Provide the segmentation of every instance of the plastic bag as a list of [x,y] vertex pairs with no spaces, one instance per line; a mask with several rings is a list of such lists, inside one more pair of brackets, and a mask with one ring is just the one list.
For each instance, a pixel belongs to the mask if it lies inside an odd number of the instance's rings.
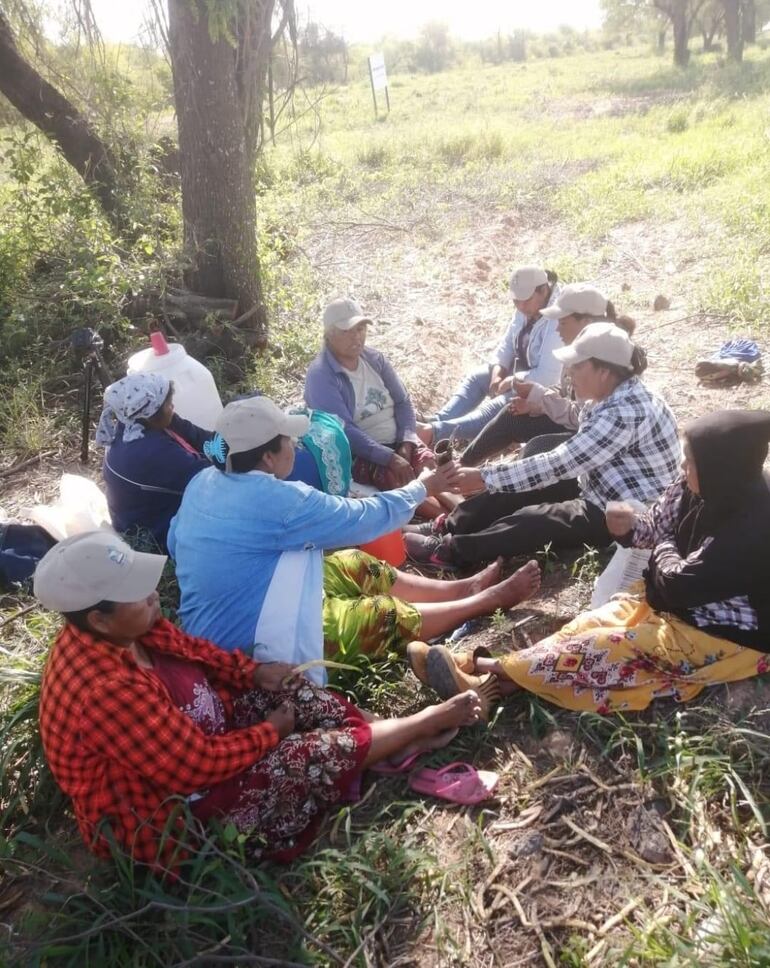
[[108,507],[105,496],[94,482],[82,476],[64,473],[59,483],[59,498],[54,504],[48,505],[41,504],[23,510],[25,515],[45,530],[58,541],[73,535],[101,529],[112,531]]
[[643,573],[647,566],[651,553],[651,549],[639,549],[617,546],[615,553],[605,569],[595,582],[590,605],[591,609],[595,609],[609,602],[613,595],[629,590],[634,583],[642,579]]

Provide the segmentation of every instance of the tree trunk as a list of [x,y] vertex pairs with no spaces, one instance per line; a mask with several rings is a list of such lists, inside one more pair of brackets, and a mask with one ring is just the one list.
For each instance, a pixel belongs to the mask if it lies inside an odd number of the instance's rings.
[[257,136],[246,126],[237,74],[238,52],[223,35],[212,41],[207,6],[202,0],[169,0],[169,41],[179,133],[180,161],[185,242],[194,263],[185,280],[190,289],[210,297],[237,299],[240,315],[255,309],[248,322],[248,343],[259,346],[266,345],[267,325],[256,245],[256,198],[254,182]]
[[677,66],[684,68],[689,64],[690,53],[688,45],[690,24],[687,15],[687,0],[675,0],[672,11],[672,19],[674,38],[674,61]]
[[756,7],[755,0],[742,0],[742,36],[745,44],[752,44],[756,43]]
[[114,219],[118,209],[115,168],[109,149],[92,128],[87,120],[70,101],[48,82],[24,59],[18,48],[9,22],[0,9],[0,91],[23,116],[35,125],[50,139],[57,144],[66,160],[80,175],[107,215]]
[[725,13],[725,28],[728,58],[733,61],[738,62],[742,61],[743,51],[743,39],[741,25],[741,0],[722,0]]

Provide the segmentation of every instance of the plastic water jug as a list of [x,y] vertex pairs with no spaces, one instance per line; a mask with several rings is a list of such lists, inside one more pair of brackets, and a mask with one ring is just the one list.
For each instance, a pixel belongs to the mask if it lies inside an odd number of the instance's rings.
[[152,333],[152,346],[129,357],[127,370],[128,374],[143,372],[157,372],[174,382],[174,407],[179,416],[206,430],[213,430],[223,407],[213,376],[205,366],[190,356],[181,344],[167,344],[161,333]]

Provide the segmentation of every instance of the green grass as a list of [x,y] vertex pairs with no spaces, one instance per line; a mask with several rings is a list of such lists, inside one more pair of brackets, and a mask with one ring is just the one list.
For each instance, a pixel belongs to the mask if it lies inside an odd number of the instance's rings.
[[[214,834],[174,886],[135,872],[123,857],[104,864],[85,856],[67,806],[45,767],[35,724],[40,669],[56,623],[35,609],[3,626],[0,659],[0,913],[14,929],[6,960],[20,965],[214,965],[218,956],[246,966],[260,957],[316,965],[547,963],[581,966],[766,966],[770,872],[763,873],[770,820],[768,717],[726,713],[708,698],[681,711],[663,706],[632,720],[568,715],[529,695],[509,702],[489,731],[470,729],[433,762],[465,757],[502,773],[500,801],[479,812],[462,812],[416,800],[401,778],[381,780],[361,804],[331,812],[318,846],[289,868],[248,866],[232,830]],[[438,254],[468,240],[480,224],[516,214],[498,243],[505,261],[515,261],[519,232],[539,234],[542,258],[566,279],[598,278],[617,229],[635,225],[695,234],[698,260],[680,267],[675,281],[691,312],[703,307],[760,336],[766,333],[770,230],[770,156],[768,149],[770,54],[751,50],[743,68],[724,67],[715,56],[696,58],[685,73],[641,51],[598,51],[522,65],[466,66],[440,76],[394,76],[391,115],[375,123],[367,83],[360,77],[320,102],[318,112],[266,151],[257,175],[260,245],[273,327],[270,351],[247,362],[239,381],[286,401],[296,399],[304,370],[320,343],[319,309],[331,293],[351,287],[395,322],[386,300],[419,275],[431,296],[443,284]],[[159,206],[131,254],[121,253],[72,180],[26,134],[10,160],[30,167],[30,181],[15,183],[6,159],[0,193],[8,226],[0,244],[3,362],[0,429],[3,452],[18,458],[77,435],[62,399],[51,413],[50,371],[76,367],[50,339],[63,339],[76,322],[102,323],[122,348],[132,339],[118,305],[124,288],[156,279],[176,258],[172,243],[179,222],[172,205]],[[588,909],[595,930],[551,923],[541,936],[523,925],[505,893],[538,869],[539,860],[508,861],[522,811],[541,808],[545,834],[578,861],[556,860],[545,882],[596,871]],[[679,851],[669,870],[642,871],[624,861],[623,822],[633,802],[660,804]],[[344,673],[337,684],[347,695],[383,713],[408,712],[429,700],[394,663],[359,660],[360,674]],[[567,886],[551,895],[536,879],[520,896],[526,913],[554,923],[581,895]],[[587,805],[572,796],[569,777],[584,777],[585,766],[605,784],[628,783],[633,801],[596,789]],[[613,855],[575,841],[563,815],[610,844]],[[571,575],[582,589],[596,573],[597,557],[587,550]],[[510,642],[510,620],[499,614],[484,630],[501,649]],[[631,896],[642,903],[605,937],[597,931]],[[567,572],[548,549],[541,556],[550,580]],[[31,601],[22,594],[5,601],[1,622]],[[547,743],[560,732],[569,740],[568,752],[548,753]],[[174,615],[173,576],[162,587],[167,614]],[[18,361],[26,354],[41,365],[26,369]],[[492,280],[503,300],[505,279]]]

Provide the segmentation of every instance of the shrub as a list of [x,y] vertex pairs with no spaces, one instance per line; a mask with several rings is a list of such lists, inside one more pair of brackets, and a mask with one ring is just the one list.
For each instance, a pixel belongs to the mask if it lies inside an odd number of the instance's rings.
[[689,126],[688,113],[684,110],[677,110],[672,113],[667,120],[666,125],[666,130],[670,133],[680,133],[685,131]]

